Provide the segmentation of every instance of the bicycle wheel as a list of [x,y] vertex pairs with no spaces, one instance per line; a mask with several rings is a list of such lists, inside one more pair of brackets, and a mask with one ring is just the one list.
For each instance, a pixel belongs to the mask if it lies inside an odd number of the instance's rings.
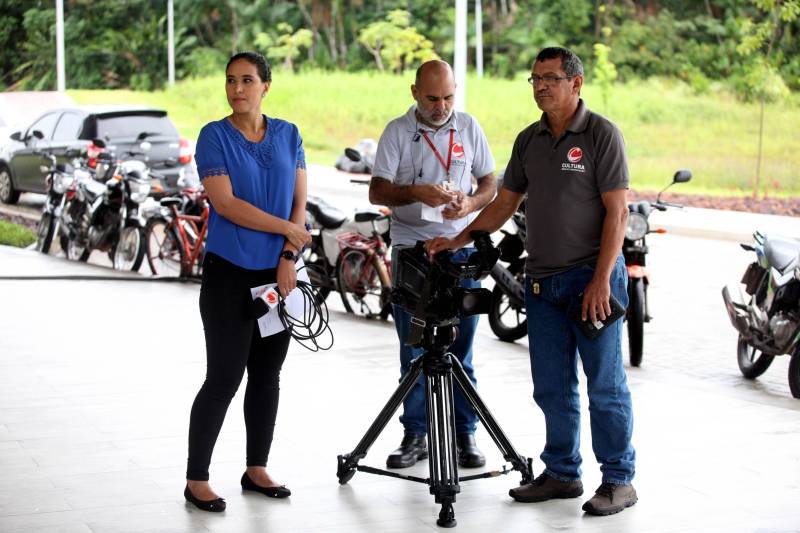
[[378,274],[366,253],[360,250],[349,248],[342,251],[337,262],[337,288],[340,294],[345,308],[348,313],[362,314],[370,318],[380,317],[382,309],[381,292],[382,292],[380,280]]
[[149,219],[145,231],[145,249],[149,265],[153,275],[166,276],[180,276],[184,255],[184,249],[174,232],[174,226],[162,217]]

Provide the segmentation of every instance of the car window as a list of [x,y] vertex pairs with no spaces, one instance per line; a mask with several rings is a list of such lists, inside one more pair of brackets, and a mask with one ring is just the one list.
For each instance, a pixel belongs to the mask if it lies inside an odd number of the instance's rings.
[[43,116],[31,125],[28,130],[26,136],[30,136],[34,130],[39,130],[44,135],[44,139],[52,139],[53,130],[60,113],[61,112],[54,112]]
[[58,123],[53,134],[53,140],[56,141],[73,140],[78,139],[83,123],[83,116],[73,113],[64,113]]
[[134,139],[143,132],[178,138],[178,132],[170,120],[167,116],[145,115],[130,115],[126,116],[104,117],[98,117],[97,126],[97,136],[102,138],[115,139]]

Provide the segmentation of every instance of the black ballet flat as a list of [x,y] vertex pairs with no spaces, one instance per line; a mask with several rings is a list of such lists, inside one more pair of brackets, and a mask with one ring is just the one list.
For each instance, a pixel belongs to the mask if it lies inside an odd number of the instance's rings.
[[209,512],[223,512],[226,508],[226,501],[222,498],[217,498],[213,500],[200,500],[193,495],[187,485],[184,492],[184,496],[187,502],[191,503],[201,510]]
[[241,479],[241,485],[243,490],[246,490],[258,492],[270,498],[286,498],[291,495],[291,491],[283,485],[272,487],[262,487],[253,482],[245,472]]

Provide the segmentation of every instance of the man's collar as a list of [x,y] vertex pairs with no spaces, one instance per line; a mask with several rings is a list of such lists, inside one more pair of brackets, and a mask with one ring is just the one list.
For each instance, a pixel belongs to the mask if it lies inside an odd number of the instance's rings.
[[[587,128],[589,119],[589,111],[581,97],[578,102],[578,106],[566,130],[575,133],[581,133]],[[547,121],[546,113],[543,113],[537,127],[536,134],[551,133],[549,125]]]

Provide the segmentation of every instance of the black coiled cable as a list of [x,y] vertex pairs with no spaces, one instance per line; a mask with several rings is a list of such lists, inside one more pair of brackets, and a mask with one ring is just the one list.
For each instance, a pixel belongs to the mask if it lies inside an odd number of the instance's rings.
[[[303,298],[303,309],[302,316],[294,316],[289,313],[282,296],[276,308],[280,321],[284,327],[300,345],[313,352],[330,349],[334,341],[333,333],[329,325],[329,312],[326,304],[317,291],[310,283],[298,279],[296,286]],[[324,347],[317,340],[327,332],[331,342]]]

